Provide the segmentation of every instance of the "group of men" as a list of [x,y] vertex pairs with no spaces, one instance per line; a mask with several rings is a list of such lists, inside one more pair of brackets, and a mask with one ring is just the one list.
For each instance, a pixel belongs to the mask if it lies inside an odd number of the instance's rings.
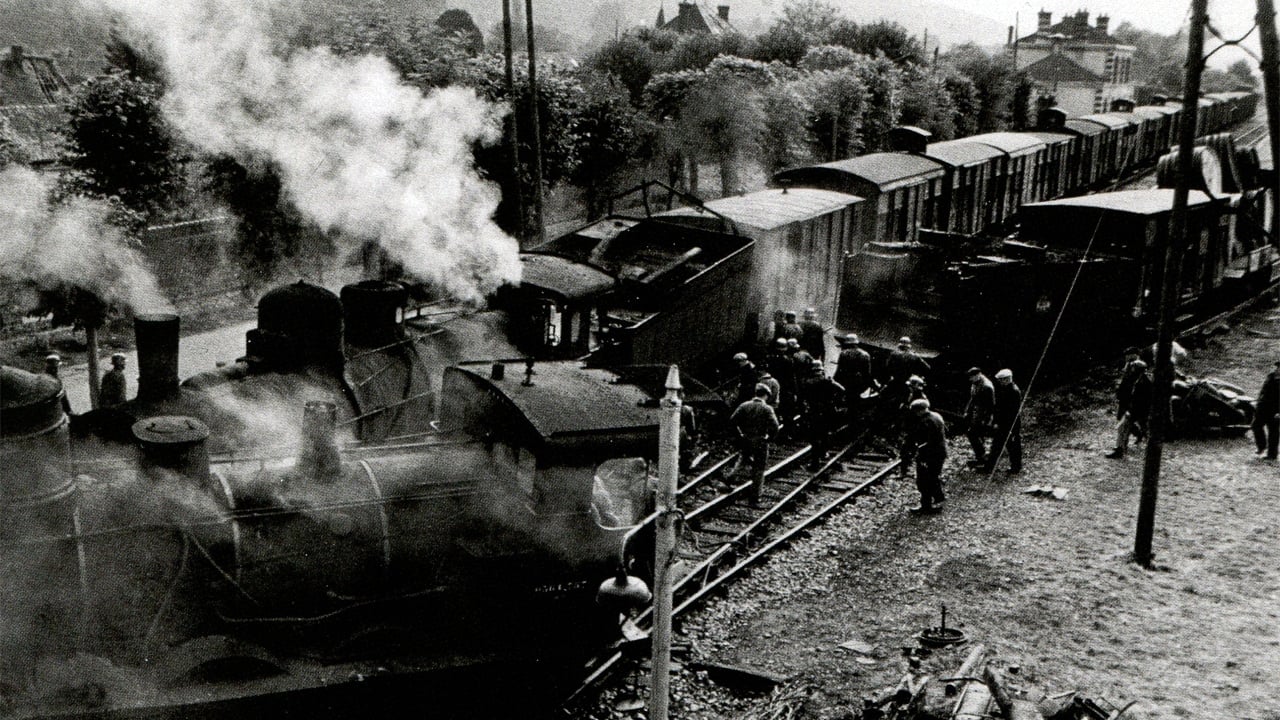
[[[111,358],[111,368],[102,374],[96,407],[101,408],[110,407],[121,404],[127,401],[127,382],[125,374],[127,359],[123,353],[114,353]],[[54,352],[45,357],[44,373],[60,381],[60,369],[63,364],[60,356]],[[64,412],[69,415],[73,413],[68,399],[64,393],[62,402]]]
[[[832,377],[825,372],[825,333],[810,308],[799,322],[791,311],[777,327],[773,346],[758,367],[746,353],[737,353],[737,405],[730,419],[740,438],[743,456],[752,473],[752,500],[758,502],[762,493],[770,443],[783,431],[795,431],[813,445],[812,466],[822,462],[832,435],[842,421],[851,427],[865,420],[864,403],[878,391],[881,416],[890,415],[880,426],[901,437],[901,453],[904,471],[914,461],[921,504],[913,512],[935,513],[944,499],[941,474],[947,455],[945,427],[942,417],[932,409],[924,388],[930,364],[914,350],[911,338],[904,336],[879,368],[873,368],[872,358],[855,334],[836,337],[841,348]],[[1020,472],[1022,461],[1020,422],[1022,395],[1009,369],[998,371],[994,385],[978,368],[972,368],[970,401],[965,414],[968,425],[966,434],[975,453],[970,465],[990,474],[1003,454],[1009,458],[1011,473]],[[993,442],[988,452],[987,438]]]

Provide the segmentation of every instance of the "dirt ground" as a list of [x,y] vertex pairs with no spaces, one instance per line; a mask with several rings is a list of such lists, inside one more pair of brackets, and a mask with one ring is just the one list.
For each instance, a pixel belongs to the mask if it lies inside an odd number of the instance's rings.
[[[1113,372],[1044,394],[1033,388],[1024,436],[1027,458],[1023,474],[983,477],[963,468],[970,453],[961,437],[952,441],[946,511],[918,519],[905,511],[917,498],[911,481],[898,481],[841,514],[793,548],[785,563],[774,559],[709,607],[683,622],[680,642],[690,645],[685,663],[700,660],[753,668],[790,678],[808,696],[799,717],[848,718],[864,697],[896,683],[907,667],[901,651],[920,629],[937,623],[939,606],[945,602],[952,620],[1001,659],[1021,665],[1022,685],[1049,694],[1073,690],[1120,705],[1137,700],[1125,718],[1280,718],[1280,467],[1255,456],[1248,436],[1179,440],[1166,445],[1154,539],[1159,570],[1146,571],[1130,562],[1142,469],[1141,450],[1121,462],[1102,457],[1113,444]],[[1266,307],[1193,352],[1189,373],[1233,381],[1253,393],[1280,351],[1280,313]],[[698,673],[683,669],[674,683],[673,717],[760,718],[769,699],[729,694]],[[936,651],[924,668],[943,678],[960,666],[968,647]],[[1041,499],[1020,491],[1047,482],[1070,491],[1065,500]],[[874,647],[867,656],[837,647],[852,639]]]

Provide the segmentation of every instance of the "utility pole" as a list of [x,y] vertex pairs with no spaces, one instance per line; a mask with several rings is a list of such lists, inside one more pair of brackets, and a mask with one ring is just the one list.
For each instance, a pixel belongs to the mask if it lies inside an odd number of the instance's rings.
[[539,98],[536,74],[535,39],[533,7],[533,0],[525,0],[526,15],[528,72],[531,97],[530,128],[533,153],[532,163],[533,179],[533,196],[534,246],[538,245],[545,241],[545,228],[543,220],[543,164],[539,112]]
[[669,707],[670,662],[673,594],[672,567],[677,547],[679,513],[677,494],[679,467],[679,444],[682,402],[679,396],[680,385],[678,366],[671,365],[665,384],[666,394],[662,402],[660,417],[658,466],[657,508],[653,597],[652,670],[649,720],[667,720]]
[[[1272,0],[1257,0],[1257,8],[1256,21],[1259,29],[1262,54],[1261,67],[1265,92],[1264,99],[1268,121],[1272,166],[1276,173],[1280,173],[1280,44],[1277,40],[1277,32],[1275,8]],[[1274,182],[1271,189],[1273,194],[1271,230],[1273,234],[1280,233],[1280,198],[1275,197],[1280,191]]]
[[1189,184],[1193,169],[1193,157],[1202,72],[1204,35],[1207,18],[1207,0],[1193,0],[1183,92],[1183,105],[1180,123],[1176,181],[1170,227],[1159,249],[1163,257],[1158,317],[1158,333],[1152,401],[1148,420],[1149,438],[1146,450],[1134,548],[1134,560],[1145,568],[1152,568],[1152,538],[1164,439],[1168,423],[1173,372],[1171,360],[1179,292],[1180,260],[1186,244]]
[[504,122],[509,162],[513,180],[511,187],[513,194],[519,239],[523,247],[526,236],[526,221],[523,196],[522,175],[519,157],[518,139],[519,140],[517,112],[518,105],[514,82],[511,0],[503,0],[503,19],[505,84],[506,94],[511,104],[511,111],[506,117]]

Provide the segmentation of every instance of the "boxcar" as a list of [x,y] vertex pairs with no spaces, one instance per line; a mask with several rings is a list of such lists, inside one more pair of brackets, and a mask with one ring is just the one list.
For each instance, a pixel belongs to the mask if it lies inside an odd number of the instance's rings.
[[[709,201],[702,206],[675,209],[657,216],[673,222],[717,221],[723,217],[733,222],[737,231],[755,240],[750,297],[746,306],[756,333],[765,333],[773,329],[768,320],[776,320],[781,312],[809,307],[821,308],[823,313],[837,307],[844,282],[842,273],[844,257],[858,249],[860,217],[866,206],[862,198],[845,193],[811,188],[784,188],[767,190]],[[824,317],[822,321],[831,322],[834,317]]]
[[991,215],[997,199],[998,187],[994,177],[995,165],[1003,158],[1003,152],[989,145],[961,139],[928,144],[924,152],[925,156],[941,164],[945,169],[943,192],[934,215],[933,229],[948,233],[976,234],[985,230],[991,221]]
[[824,189],[859,196],[865,199],[869,207],[862,213],[861,238],[889,242],[916,242],[920,227],[933,227],[939,199],[943,189],[945,168],[934,160],[917,155],[897,153],[874,153],[849,159],[812,166],[784,170],[773,177],[773,184]]
[[1104,180],[1100,171],[1099,154],[1104,134],[1108,132],[1107,126],[1097,123],[1074,118],[1064,121],[1061,131],[1075,134],[1078,138],[1071,161],[1070,192],[1082,191]]
[[1078,141],[1078,136],[1061,132],[1052,132],[1032,131],[1025,134],[1038,140],[1046,146],[1043,156],[1037,167],[1037,172],[1033,182],[1033,201],[1053,199],[1063,196],[1071,189],[1071,161],[1075,145]]
[[1023,203],[1033,200],[1034,179],[1038,165],[1042,160],[1047,147],[1036,138],[1025,133],[1003,132],[992,132],[973,136],[966,139],[972,142],[978,142],[992,146],[1002,151],[1005,155],[999,176],[1000,190],[1000,204],[998,208],[998,223],[1003,222],[1013,215]]

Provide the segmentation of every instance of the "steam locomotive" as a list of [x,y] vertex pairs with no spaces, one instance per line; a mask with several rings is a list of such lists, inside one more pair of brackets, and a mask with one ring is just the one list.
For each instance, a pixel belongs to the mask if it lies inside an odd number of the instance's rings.
[[[616,619],[595,606],[595,588],[619,567],[627,534],[648,511],[649,477],[657,446],[657,380],[645,368],[616,372],[565,362],[485,361],[450,366],[434,427],[413,427],[413,413],[383,417],[380,425],[349,423],[370,396],[307,399],[350,377],[332,372],[332,317],[316,312],[334,300],[311,285],[268,297],[248,356],[232,366],[176,383],[171,319],[140,318],[141,398],[97,417],[79,418],[74,439],[56,378],[0,367],[0,453],[6,469],[0,485],[0,648],[0,704],[13,716],[187,716],[322,688],[350,688],[374,677],[409,678],[491,661],[542,663],[571,648],[563,631],[588,643],[616,629]],[[291,445],[232,448],[234,408],[217,397],[232,388],[244,397],[267,392],[299,399]],[[134,417],[129,444],[113,442],[104,426]],[[254,367],[273,353],[285,353],[294,366]],[[395,376],[407,379],[416,368],[400,353]],[[385,349],[373,351],[387,364],[398,359]],[[350,437],[357,431],[383,440],[375,443]],[[300,321],[288,333],[281,317]]]

